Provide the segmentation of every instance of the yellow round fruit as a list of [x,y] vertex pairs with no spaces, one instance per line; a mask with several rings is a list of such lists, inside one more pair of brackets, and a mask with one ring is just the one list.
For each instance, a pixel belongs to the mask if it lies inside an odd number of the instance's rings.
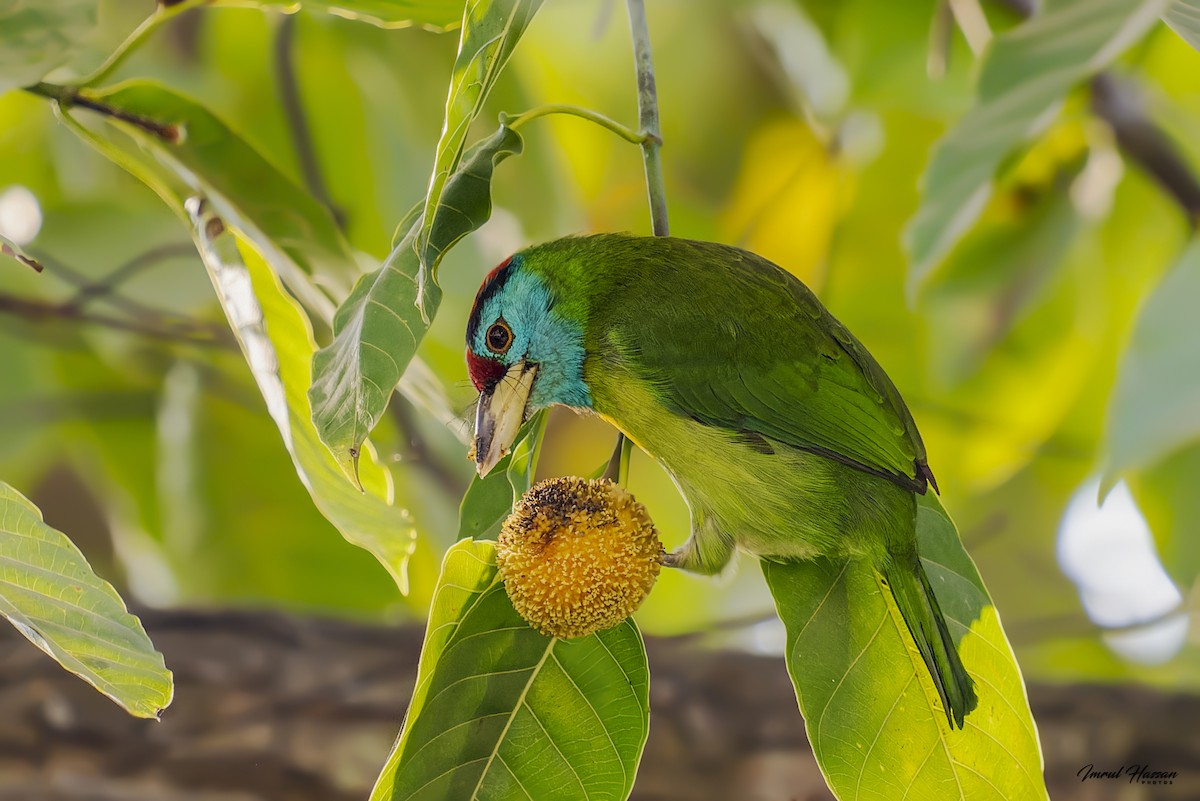
[[526,492],[505,522],[497,543],[497,564],[512,604],[529,624],[546,635],[573,639],[618,625],[639,607],[657,579],[665,552],[646,509],[624,488],[608,480],[585,480],[576,476],[544,480]]

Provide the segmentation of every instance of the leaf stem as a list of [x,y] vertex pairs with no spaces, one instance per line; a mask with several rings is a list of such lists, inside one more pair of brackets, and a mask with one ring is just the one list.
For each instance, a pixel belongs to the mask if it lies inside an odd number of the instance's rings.
[[638,93],[639,125],[646,137],[642,142],[643,158],[648,191],[653,232],[655,236],[669,236],[669,231],[664,180],[660,152],[662,139],[657,98],[656,82],[644,4],[644,0],[627,0],[637,77]]
[[[639,126],[644,135],[641,143],[650,209],[652,231],[655,236],[669,236],[669,229],[664,180],[660,151],[662,143],[655,76],[644,0],[626,0],[634,52],[638,91]],[[623,484],[627,481],[632,443],[620,432],[605,476]]]
[[637,132],[608,117],[586,108],[568,104],[546,104],[514,116],[501,114],[501,123],[516,131],[531,120],[554,114],[561,114],[575,116],[595,123],[617,135],[630,143],[644,145],[651,134],[644,132]]
[[624,434],[619,432],[615,446],[607,466],[600,477],[624,485],[628,480],[630,459],[632,448],[632,442]]
[[209,1],[207,0],[183,0],[174,4],[156,3],[156,10],[140,24],[109,56],[97,69],[77,82],[77,86],[93,86],[102,81],[118,69],[131,54],[141,47],[148,38],[162,25],[176,16]]

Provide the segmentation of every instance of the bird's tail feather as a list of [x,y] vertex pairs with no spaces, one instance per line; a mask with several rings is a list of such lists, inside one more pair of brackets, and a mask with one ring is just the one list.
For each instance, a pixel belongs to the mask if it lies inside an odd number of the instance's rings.
[[904,620],[927,667],[943,703],[951,727],[963,728],[965,716],[977,706],[978,701],[973,682],[962,663],[935,595],[916,553],[909,558],[900,558],[882,572]]

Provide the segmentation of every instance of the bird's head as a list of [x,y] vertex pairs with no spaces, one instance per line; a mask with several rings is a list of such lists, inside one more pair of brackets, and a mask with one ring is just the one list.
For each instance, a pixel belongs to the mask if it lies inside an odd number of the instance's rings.
[[471,381],[480,393],[475,426],[474,457],[480,477],[486,475],[509,450],[523,422],[536,410],[556,403],[576,408],[591,408],[591,395],[583,377],[584,346],[582,323],[567,316],[542,271],[531,270],[526,253],[518,253],[491,272],[482,283],[472,309],[466,333],[466,358]]

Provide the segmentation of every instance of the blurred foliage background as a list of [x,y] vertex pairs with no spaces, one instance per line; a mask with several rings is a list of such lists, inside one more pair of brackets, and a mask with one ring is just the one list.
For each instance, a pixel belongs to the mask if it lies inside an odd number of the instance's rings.
[[[944,26],[945,3],[922,1],[655,0],[649,7],[662,119],[667,192],[673,235],[738,244],[772,259],[807,282],[886,367],[917,417],[948,508],[991,591],[1027,678],[1135,681],[1200,688],[1200,651],[1188,616],[1200,559],[1196,531],[1200,518],[1200,344],[1190,310],[1200,289],[1185,258],[1200,192],[1191,173],[1200,158],[1200,58],[1177,33],[1158,23],[1102,76],[1075,89],[1045,132],[1006,160],[979,220],[920,286],[911,286],[904,235],[933,145],[971,106],[979,63],[962,34]],[[0,477],[25,491],[127,597],[142,605],[272,607],[357,618],[420,619],[429,601],[441,555],[458,535],[458,504],[473,473],[464,446],[447,428],[397,395],[373,439],[419,532],[407,598],[370,554],[348,544],[312,505],[224,321],[187,231],[148,189],[91,150],[60,124],[46,99],[11,90],[0,96],[0,231],[45,263],[44,274],[0,258]],[[426,189],[457,37],[419,28],[392,30],[320,13],[223,7],[185,12],[154,36],[114,77],[151,77],[200,100],[278,167],[332,208],[352,246],[378,261],[389,253],[395,225]],[[574,233],[649,229],[640,150],[583,120],[557,116],[529,124],[525,152],[496,169],[493,219],[448,254],[440,274],[445,301],[421,352],[466,420],[474,398],[463,363],[463,332],[474,293],[487,270],[524,245]],[[632,126],[637,114],[631,50],[622,5],[608,0],[553,0],[540,9],[479,119],[477,136],[492,132],[497,115],[552,102],[584,105]],[[756,565],[714,581],[667,572],[637,617],[648,633],[710,632],[717,641],[765,651],[782,648],[782,632]],[[614,433],[600,421],[554,412],[538,474],[588,474],[610,454]],[[635,453],[630,482],[672,547],[688,535],[688,512],[667,475]],[[93,69],[149,11],[152,3],[105,0],[92,46],[64,70]],[[1021,21],[1022,3],[984,2],[981,7],[997,33]],[[1099,478],[1121,483],[1102,514],[1095,510]]]

